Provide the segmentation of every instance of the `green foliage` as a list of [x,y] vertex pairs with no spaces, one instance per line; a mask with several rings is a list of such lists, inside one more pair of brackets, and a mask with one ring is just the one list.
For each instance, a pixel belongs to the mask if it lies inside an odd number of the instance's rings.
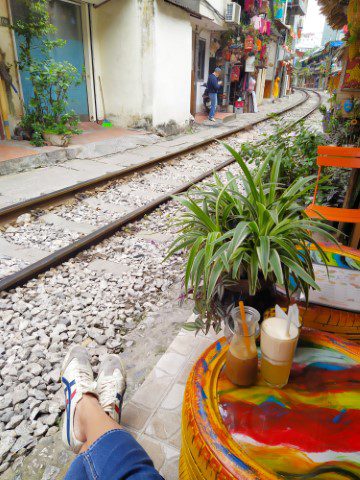
[[[240,153],[247,162],[254,163],[259,166],[267,156],[270,149],[280,153],[282,158],[279,181],[287,186],[298,178],[316,174],[318,169],[317,162],[317,146],[329,144],[328,140],[325,135],[306,127],[303,122],[288,131],[284,131],[284,126],[278,118],[274,117],[274,126],[275,130],[274,134],[266,137],[266,144],[257,146],[250,143],[242,144],[240,149]],[[349,173],[345,170],[333,169],[324,169],[324,175],[330,178],[325,187],[323,184],[318,193],[318,202],[324,205],[340,206],[346,191],[346,186],[348,182]],[[305,204],[310,203],[313,192],[309,191],[306,195],[303,200]]]
[[[191,328],[208,332],[211,325],[218,331],[221,324],[221,317],[214,302],[219,286],[235,284],[244,278],[248,280],[250,295],[254,295],[260,287],[262,280],[280,284],[284,286],[289,297],[295,290],[302,291],[308,300],[309,288],[318,289],[310,256],[310,245],[314,245],[324,260],[325,254],[313,238],[312,233],[320,234],[329,241],[336,242],[330,233],[336,230],[318,220],[309,219],[303,212],[304,207],[300,201],[308,192],[313,191],[315,176],[303,176],[291,183],[287,188],[279,183],[282,158],[280,154],[271,152],[258,168],[251,172],[245,163],[244,158],[230,147],[225,145],[237,162],[240,172],[237,176],[227,173],[225,183],[214,173],[213,181],[203,188],[197,187],[179,200],[185,211],[177,222],[179,233],[168,254],[173,255],[185,249],[187,257],[185,273],[185,292],[193,294],[199,319]],[[264,175],[268,171],[268,180],[264,181]]]
[[352,98],[354,104],[354,108],[349,116],[344,117],[339,106],[336,103],[336,95],[332,101],[332,106],[329,111],[326,109],[321,112],[324,117],[325,131],[328,143],[340,146],[352,145],[360,148],[360,102],[358,99]]
[[[81,84],[81,79],[76,68],[68,62],[57,62],[51,57],[51,53],[54,49],[63,47],[67,41],[60,39],[54,40],[48,39],[56,33],[56,28],[51,24],[48,9],[48,0],[22,0],[26,15],[24,20],[16,21],[12,28],[20,37],[19,51],[20,50],[18,65],[20,69],[26,73],[33,86],[33,93],[21,123],[22,127],[28,130],[32,136],[32,143],[38,146],[44,145],[42,134],[46,131],[66,128],[69,135],[81,132],[76,129],[78,120],[74,112],[68,112],[68,106],[69,90],[71,86]],[[41,52],[41,59],[36,59],[33,54],[36,50]]]

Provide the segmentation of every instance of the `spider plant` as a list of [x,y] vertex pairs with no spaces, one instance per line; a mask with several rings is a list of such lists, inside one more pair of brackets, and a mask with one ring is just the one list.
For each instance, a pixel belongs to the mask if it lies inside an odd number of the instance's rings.
[[[337,242],[330,232],[336,230],[322,221],[308,218],[303,212],[304,208],[299,199],[314,188],[315,175],[299,178],[286,187],[278,183],[281,161],[280,153],[271,152],[256,171],[251,172],[239,154],[229,146],[225,145],[235,159],[240,169],[239,176],[228,172],[224,181],[215,173],[211,183],[193,189],[185,196],[177,198],[185,210],[176,222],[179,229],[177,238],[170,247],[168,257],[185,249],[186,255],[185,277],[184,281],[186,294],[192,294],[195,301],[196,311],[199,315],[196,324],[188,324],[188,328],[205,331],[207,333],[212,324],[216,331],[221,329],[222,315],[217,303],[219,288],[247,280],[249,294],[254,296],[265,282],[276,283],[284,287],[289,298],[296,289],[304,293],[307,302],[310,288],[318,290],[309,248],[313,244],[326,264],[326,254],[314,238],[313,233],[319,235],[331,242]],[[269,182],[264,183],[264,177],[269,178]],[[264,174],[270,168],[270,176]]]

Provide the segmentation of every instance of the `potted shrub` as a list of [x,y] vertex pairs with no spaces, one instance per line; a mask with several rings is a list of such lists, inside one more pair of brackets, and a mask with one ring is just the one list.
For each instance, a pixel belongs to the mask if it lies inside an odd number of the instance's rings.
[[[240,299],[262,311],[274,302],[274,285],[284,285],[288,299],[297,290],[303,293],[307,301],[310,288],[317,289],[309,246],[313,244],[325,261],[326,255],[311,234],[317,234],[332,242],[336,242],[330,232],[336,229],[318,220],[310,219],[304,215],[300,199],[314,188],[315,175],[299,178],[287,187],[278,184],[281,159],[278,153],[274,158],[272,153],[265,159],[259,168],[251,172],[239,154],[229,146],[225,146],[235,158],[241,172],[237,177],[228,172],[224,183],[216,173],[211,184],[195,188],[179,201],[185,209],[177,222],[179,234],[170,248],[169,256],[186,250],[185,293],[193,296],[198,317],[195,323],[186,325],[187,329],[203,330],[206,334],[212,325],[217,333],[229,312]],[[266,183],[263,178],[270,178]]]
[[64,125],[60,125],[56,126],[53,126],[44,130],[43,137],[47,144],[55,146],[64,147],[68,146],[70,140],[72,135],[72,131],[68,127]]

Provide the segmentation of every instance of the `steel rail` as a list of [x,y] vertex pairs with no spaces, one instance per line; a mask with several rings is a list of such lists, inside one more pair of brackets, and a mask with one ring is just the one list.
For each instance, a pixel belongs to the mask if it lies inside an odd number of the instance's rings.
[[[182,193],[214,173],[226,167],[235,162],[235,158],[230,158],[225,161],[172,191],[132,211],[118,219],[102,227],[79,239],[63,248],[58,250],[34,263],[0,280],[0,291],[6,291],[23,285],[51,268],[55,267],[74,257],[79,253],[97,244],[116,233],[119,229],[151,212],[159,206],[164,203],[171,200],[173,196]],[[315,106],[308,112],[284,127],[281,131],[290,129],[313,113],[317,109],[321,102],[321,97],[319,93],[314,91],[318,98]],[[260,145],[267,141],[264,140],[255,144]],[[310,95],[306,98],[309,99]]]
[[[269,121],[269,118],[263,118],[256,121],[250,125],[239,127],[235,127],[227,131],[207,139],[198,141],[190,146],[184,147],[174,152],[163,155],[117,171],[111,172],[105,174],[49,193],[31,198],[0,208],[0,222],[4,223],[10,218],[29,212],[32,209],[47,205],[54,201],[58,202],[76,194],[99,186],[107,182],[125,177],[131,174],[145,169],[150,166],[161,163],[210,144],[214,142],[243,131],[248,130],[263,122]],[[283,110],[277,116],[284,114],[300,106],[309,99],[309,95],[307,91],[303,89],[298,89],[305,93],[305,98],[301,100],[294,105]]]

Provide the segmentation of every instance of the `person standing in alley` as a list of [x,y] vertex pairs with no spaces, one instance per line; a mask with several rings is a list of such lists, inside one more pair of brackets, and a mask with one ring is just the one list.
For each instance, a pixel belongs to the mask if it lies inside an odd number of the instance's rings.
[[218,80],[220,76],[221,72],[221,67],[216,67],[213,73],[209,74],[207,85],[208,92],[211,102],[211,106],[209,114],[209,121],[216,122],[215,118],[214,118],[217,106],[217,100],[219,88],[223,82]]

